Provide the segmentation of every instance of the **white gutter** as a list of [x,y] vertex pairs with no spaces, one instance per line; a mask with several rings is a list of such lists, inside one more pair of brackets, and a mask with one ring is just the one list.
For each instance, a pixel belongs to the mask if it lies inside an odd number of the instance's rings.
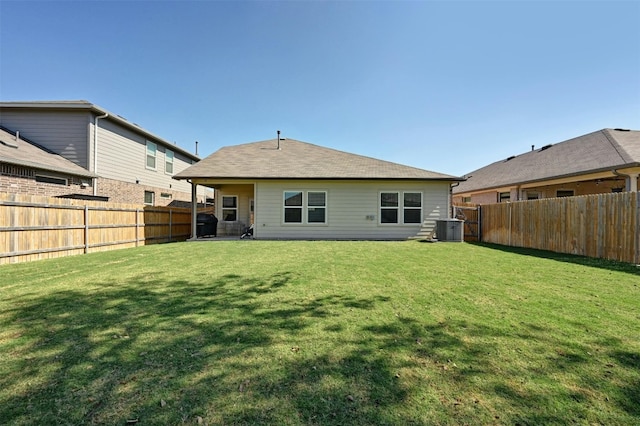
[[93,195],[95,196],[97,195],[98,163],[98,120],[106,118],[110,115],[106,113],[101,116],[96,116],[94,120],[94,163],[93,172],[96,176],[93,182]]
[[619,172],[615,169],[613,169],[612,172],[615,176],[625,177],[626,183],[626,190],[629,192],[638,192],[638,178],[639,174],[638,173],[626,174]]

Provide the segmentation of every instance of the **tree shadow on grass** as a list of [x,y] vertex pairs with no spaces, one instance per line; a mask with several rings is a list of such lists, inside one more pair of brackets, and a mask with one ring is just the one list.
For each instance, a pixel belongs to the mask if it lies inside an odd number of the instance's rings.
[[554,252],[550,251],[510,246],[488,243],[479,243],[473,242],[472,244],[496,250],[528,256],[536,257],[585,266],[599,268],[614,271],[628,273],[634,275],[640,275],[640,267],[632,264],[597,258]]
[[[140,424],[195,424],[200,416],[207,424],[329,424],[342,425],[383,424],[564,423],[588,418],[581,406],[592,405],[590,394],[554,386],[526,386],[517,380],[525,373],[531,381],[566,373],[581,373],[581,366],[589,363],[587,348],[569,345],[537,326],[524,327],[509,337],[502,328],[451,318],[437,323],[407,317],[375,318],[367,322],[346,325],[342,313],[349,310],[365,317],[392,299],[376,295],[357,297],[335,294],[309,295],[303,298],[288,288],[302,284],[294,273],[288,271],[257,278],[234,273],[214,278],[169,281],[141,276],[124,283],[102,282],[97,292],[65,291],[38,298],[18,299],[0,327],[19,326],[20,332],[9,342],[0,342],[4,375],[0,381],[0,419],[7,424],[123,424],[128,420],[138,420]],[[638,398],[638,355],[610,341],[607,352],[632,378],[611,373],[623,386],[610,398],[631,416],[640,417],[634,401]],[[555,350],[533,369],[496,365],[499,347],[492,342],[507,338],[517,343],[533,339]],[[328,334],[314,347],[313,340],[318,328]],[[590,376],[575,384],[588,390]],[[510,368],[515,372],[512,380],[504,380]],[[571,406],[557,411],[557,401]],[[309,344],[300,348],[300,340]]]
[[[7,424],[118,424],[136,420],[144,424],[175,424],[195,421],[200,416],[216,424],[249,424],[257,422],[275,424],[295,423],[295,417],[313,422],[315,408],[307,397],[313,394],[316,401],[325,401],[336,424],[346,419],[361,424],[365,414],[353,410],[354,401],[348,399],[346,384],[340,378],[358,381],[361,394],[380,401],[397,400],[403,393],[389,385],[391,372],[387,371],[382,358],[371,360],[367,369],[359,370],[365,355],[356,350],[334,362],[320,353],[315,360],[282,359],[273,353],[273,346],[291,352],[286,343],[337,309],[370,310],[384,298],[358,298],[333,294],[299,300],[284,300],[288,296],[278,293],[296,280],[292,272],[283,272],[258,279],[237,274],[224,275],[209,282],[177,280],[168,282],[142,276],[125,283],[101,283],[97,292],[63,291],[36,299],[24,299],[4,315],[6,325],[18,326],[20,331],[11,342],[3,361],[6,374],[0,380],[0,419]],[[319,375],[327,371],[325,387],[317,389],[313,374]],[[366,421],[375,421],[375,414],[367,410]],[[302,376],[301,371],[314,372]]]

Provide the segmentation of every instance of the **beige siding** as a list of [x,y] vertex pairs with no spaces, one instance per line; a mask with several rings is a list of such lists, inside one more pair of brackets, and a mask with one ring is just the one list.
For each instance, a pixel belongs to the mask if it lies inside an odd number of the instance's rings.
[[[369,181],[311,181],[307,182],[289,181],[267,181],[259,182],[256,187],[255,238],[312,239],[403,239],[430,232],[435,226],[435,220],[448,217],[449,205],[449,182]],[[283,192],[287,190],[315,190],[327,192],[327,223],[319,225],[295,225],[283,223]],[[423,194],[422,224],[400,225],[379,223],[379,199],[381,191],[401,191],[419,192]]]
[[107,120],[98,120],[98,167],[97,174],[102,177],[150,186],[160,189],[190,192],[191,188],[189,182],[173,180],[172,176],[191,165],[188,159],[174,151],[174,173],[170,174],[165,173],[165,153],[167,148],[155,140],[149,140],[157,144],[156,165],[156,170],[146,169],[146,145],[147,139],[143,136]]
[[91,118],[89,112],[77,111],[32,111],[21,109],[4,108],[0,113],[0,125],[12,131],[19,131],[20,135],[62,156],[82,167],[89,169],[88,161],[88,146],[89,140],[88,131]]

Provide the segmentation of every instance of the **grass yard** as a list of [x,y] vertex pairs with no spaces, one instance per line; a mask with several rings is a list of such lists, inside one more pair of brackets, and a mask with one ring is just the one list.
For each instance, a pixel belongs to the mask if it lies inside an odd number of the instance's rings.
[[0,423],[13,425],[118,424],[164,425],[185,424],[363,425],[556,424],[640,424],[640,267],[556,254],[470,244],[403,242],[312,242],[222,241],[160,245],[0,267]]

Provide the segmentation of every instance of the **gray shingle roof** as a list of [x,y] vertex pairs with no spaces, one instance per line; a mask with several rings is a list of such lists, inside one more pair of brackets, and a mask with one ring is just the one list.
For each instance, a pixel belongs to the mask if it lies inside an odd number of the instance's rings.
[[555,178],[576,176],[584,174],[606,171],[623,167],[640,166],[640,131],[613,129],[604,129],[598,131],[499,161],[469,173],[466,180],[453,189],[454,194],[509,186],[547,180]]
[[59,155],[51,152],[29,141],[24,140],[22,137],[16,140],[16,135],[3,128],[0,128],[0,162],[10,164],[43,170],[52,171],[75,176],[86,177],[94,177],[94,174]]
[[219,179],[380,179],[447,180],[456,181],[462,179],[457,177],[345,152],[291,139],[280,140],[279,149],[277,139],[224,147],[176,175],[176,179],[212,178]]

